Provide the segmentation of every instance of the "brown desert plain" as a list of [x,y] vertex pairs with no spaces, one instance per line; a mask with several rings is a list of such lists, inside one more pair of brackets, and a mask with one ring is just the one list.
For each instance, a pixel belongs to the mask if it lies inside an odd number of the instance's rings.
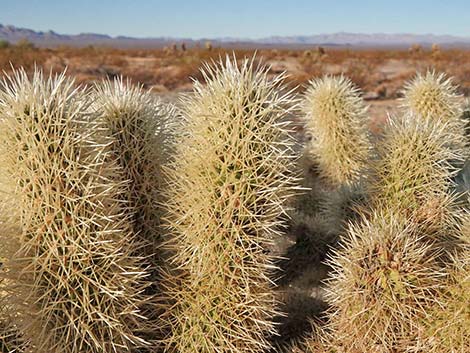
[[313,47],[309,50],[268,49],[254,50],[211,48],[195,48],[187,49],[177,45],[160,49],[120,49],[90,46],[82,48],[60,47],[54,49],[36,48],[26,45],[17,45],[0,49],[0,71],[10,72],[12,67],[24,66],[30,72],[36,66],[43,68],[45,72],[61,72],[67,68],[68,74],[76,77],[77,83],[89,83],[107,77],[127,76],[135,83],[139,83],[159,95],[173,100],[177,93],[191,91],[192,78],[201,79],[199,70],[203,62],[219,59],[227,54],[235,53],[237,58],[256,56],[260,61],[271,66],[272,75],[287,71],[290,85],[301,93],[306,83],[311,79],[325,75],[346,75],[363,91],[364,97],[369,103],[372,129],[378,128],[385,118],[387,111],[392,113],[404,82],[408,80],[418,72],[423,72],[429,69],[445,73],[453,78],[464,96],[470,95],[470,49],[441,49],[437,45],[428,50],[418,46],[407,49],[353,49]]

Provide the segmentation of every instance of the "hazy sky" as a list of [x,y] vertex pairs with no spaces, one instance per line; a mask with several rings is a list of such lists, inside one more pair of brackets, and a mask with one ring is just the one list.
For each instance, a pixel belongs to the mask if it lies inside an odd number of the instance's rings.
[[46,31],[50,29],[60,33],[76,34],[82,32],[93,32],[114,35],[126,35],[139,37],[158,36],[190,37],[194,38],[231,36],[255,38],[274,35],[292,35],[328,33],[341,31],[369,33],[373,32],[400,33],[428,33],[470,36],[470,0],[364,0],[360,1],[346,0],[234,0],[226,1],[192,0],[4,0],[0,0],[0,23]]

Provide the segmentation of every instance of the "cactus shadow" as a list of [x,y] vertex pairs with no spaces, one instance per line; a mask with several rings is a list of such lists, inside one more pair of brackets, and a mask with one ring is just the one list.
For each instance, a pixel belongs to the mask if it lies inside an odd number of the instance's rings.
[[312,234],[307,227],[292,225],[288,234],[293,238],[294,242],[287,250],[284,256],[276,263],[279,268],[277,273],[278,297],[281,303],[280,310],[284,315],[277,317],[279,336],[274,338],[275,344],[283,347],[290,342],[300,339],[312,332],[311,320],[323,320],[324,312],[328,307],[324,297],[324,281],[328,276],[330,268],[325,263],[329,250],[337,244],[337,237],[332,235]]

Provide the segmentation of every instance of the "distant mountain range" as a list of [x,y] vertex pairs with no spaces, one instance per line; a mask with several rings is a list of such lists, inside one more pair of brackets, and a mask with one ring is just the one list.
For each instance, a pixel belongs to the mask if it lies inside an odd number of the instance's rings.
[[25,38],[38,46],[45,47],[53,47],[61,45],[77,46],[98,45],[103,45],[117,47],[125,47],[156,48],[183,42],[189,47],[200,45],[210,40],[214,46],[235,47],[309,47],[318,45],[327,46],[381,47],[408,47],[413,44],[430,45],[434,43],[447,47],[470,47],[470,38],[445,35],[421,34],[389,34],[379,33],[369,34],[341,32],[337,33],[305,36],[275,36],[258,39],[235,38],[231,37],[221,38],[204,38],[200,39],[164,37],[138,38],[123,36],[112,37],[107,35],[92,33],[83,33],[76,35],[70,35],[60,34],[53,31],[44,32],[7,25],[0,24],[0,38],[13,43]]

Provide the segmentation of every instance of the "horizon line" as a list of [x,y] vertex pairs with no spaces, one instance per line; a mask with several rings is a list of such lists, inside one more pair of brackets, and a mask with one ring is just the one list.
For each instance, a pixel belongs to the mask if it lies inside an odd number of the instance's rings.
[[113,35],[105,33],[95,32],[63,33],[52,29],[47,30],[28,28],[30,27],[20,27],[10,24],[4,24],[0,23],[0,27],[11,27],[19,29],[29,30],[38,33],[53,33],[59,35],[73,36],[86,35],[91,35],[89,34],[106,36],[112,39],[117,39],[122,37],[136,39],[155,39],[160,38],[183,39],[187,39],[196,41],[200,40],[211,39],[215,40],[222,39],[227,39],[248,40],[253,41],[279,37],[284,38],[307,37],[338,34],[370,35],[401,35],[424,36],[445,37],[449,37],[465,39],[470,39],[470,36],[449,34],[439,34],[431,32],[424,33],[406,32],[351,32],[344,30],[333,32],[324,32],[308,34],[285,35],[279,34],[272,34],[268,36],[256,37],[239,37],[231,35],[227,35],[219,37],[215,37],[207,36],[203,37],[177,36],[166,35],[144,36],[132,36],[124,34]]

